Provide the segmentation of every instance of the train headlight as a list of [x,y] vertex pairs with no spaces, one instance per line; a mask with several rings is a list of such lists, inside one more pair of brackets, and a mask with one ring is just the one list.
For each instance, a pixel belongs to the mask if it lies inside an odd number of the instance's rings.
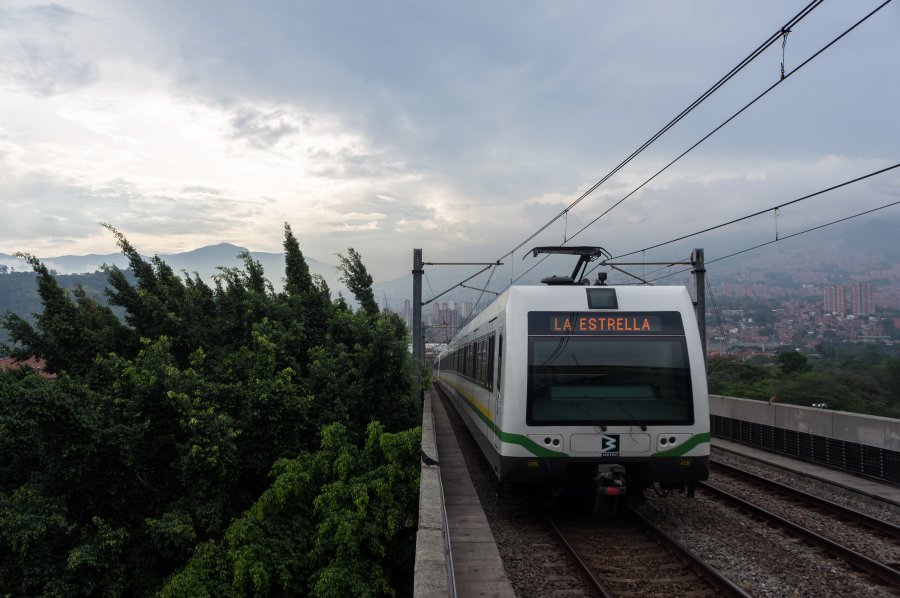
[[657,436],[657,449],[660,451],[670,450],[681,445],[693,436],[688,433],[664,433]]

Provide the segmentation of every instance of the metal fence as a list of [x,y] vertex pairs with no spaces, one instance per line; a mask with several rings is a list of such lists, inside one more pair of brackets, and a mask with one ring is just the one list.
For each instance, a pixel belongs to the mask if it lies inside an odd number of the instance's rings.
[[766,425],[711,414],[711,429],[714,436],[746,444],[758,448],[874,478],[883,481],[900,484],[900,452]]

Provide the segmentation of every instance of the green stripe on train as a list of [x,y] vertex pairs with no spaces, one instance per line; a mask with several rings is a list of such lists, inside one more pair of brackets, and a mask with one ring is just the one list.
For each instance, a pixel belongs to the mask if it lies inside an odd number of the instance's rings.
[[[502,431],[497,425],[486,416],[475,406],[474,402],[464,395],[460,390],[456,389],[458,394],[462,397],[467,407],[475,413],[502,442],[519,445],[538,457],[570,457],[565,452],[554,451],[541,446],[526,436]],[[701,433],[695,435],[683,444],[670,450],[654,453],[651,457],[675,457],[683,455],[701,444],[710,442],[710,433]]]
[[480,410],[474,404],[470,399],[457,389],[458,394],[462,397],[467,407],[476,414],[501,441],[505,443],[519,445],[536,456],[541,457],[568,457],[569,455],[565,453],[548,449],[538,444],[526,436],[503,431]]
[[656,457],[677,457],[685,454],[696,447],[701,444],[710,442],[710,432],[693,435],[688,441],[681,445],[669,450],[655,453],[651,456]]

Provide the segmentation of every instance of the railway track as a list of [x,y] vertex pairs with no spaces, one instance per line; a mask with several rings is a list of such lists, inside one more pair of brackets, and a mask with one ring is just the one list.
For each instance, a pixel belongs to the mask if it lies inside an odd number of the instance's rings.
[[700,491],[709,497],[724,502],[759,521],[778,528],[808,544],[816,546],[861,572],[873,582],[899,592],[900,586],[900,527],[827,500],[764,478],[738,468],[713,461],[711,482],[699,484]]
[[609,597],[638,596],[644,597],[661,596],[712,596],[745,597],[749,595],[636,511],[629,511],[613,519],[588,519],[564,520],[547,515],[547,523],[559,543],[581,570],[582,576],[598,596]]

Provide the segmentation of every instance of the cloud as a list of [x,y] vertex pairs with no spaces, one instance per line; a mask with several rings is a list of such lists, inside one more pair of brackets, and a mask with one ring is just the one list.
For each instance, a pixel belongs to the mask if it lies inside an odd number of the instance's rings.
[[[325,257],[352,245],[373,259],[373,272],[397,271],[412,246],[424,246],[450,261],[495,259],[530,235],[597,181],[785,21],[791,10],[751,4],[654,5],[649,10],[580,0],[561,6],[536,1],[426,5],[409,1],[345,6],[318,0],[300,3],[279,0],[251,10],[241,3],[119,3],[102,1],[83,4],[0,9],[0,183],[5,205],[17,206],[16,228],[0,223],[2,238],[44,246],[55,238],[69,246],[52,254],[109,249],[109,238],[94,230],[99,217],[143,236],[149,250],[162,253],[223,240],[260,250],[278,250],[284,220]],[[896,78],[896,6],[851,35],[584,232],[577,241],[625,251],[674,237],[823,187],[895,158],[900,122],[892,116],[900,96]],[[554,244],[569,238],[776,79],[781,47],[760,57],[749,69],[529,244]],[[832,218],[897,192],[884,180],[815,202],[815,210],[787,208],[778,217],[779,233],[796,230],[812,217]],[[787,58],[793,65],[835,35],[863,9],[852,4],[824,5],[788,39]],[[774,217],[760,217],[727,237],[751,240],[774,232]],[[684,35],[700,22],[703,35]]]
[[0,64],[0,86],[10,89],[19,89],[43,96],[58,94],[87,85],[97,79],[98,73],[94,59],[83,52],[79,26],[89,20],[86,16],[59,5],[53,4],[15,9],[0,10],[0,54],[4,57]]
[[292,121],[284,110],[276,110],[266,113],[248,108],[242,108],[229,122],[233,129],[233,134],[236,138],[248,140],[250,144],[259,149],[268,149],[278,144],[283,138],[293,136],[300,131],[300,126]]

